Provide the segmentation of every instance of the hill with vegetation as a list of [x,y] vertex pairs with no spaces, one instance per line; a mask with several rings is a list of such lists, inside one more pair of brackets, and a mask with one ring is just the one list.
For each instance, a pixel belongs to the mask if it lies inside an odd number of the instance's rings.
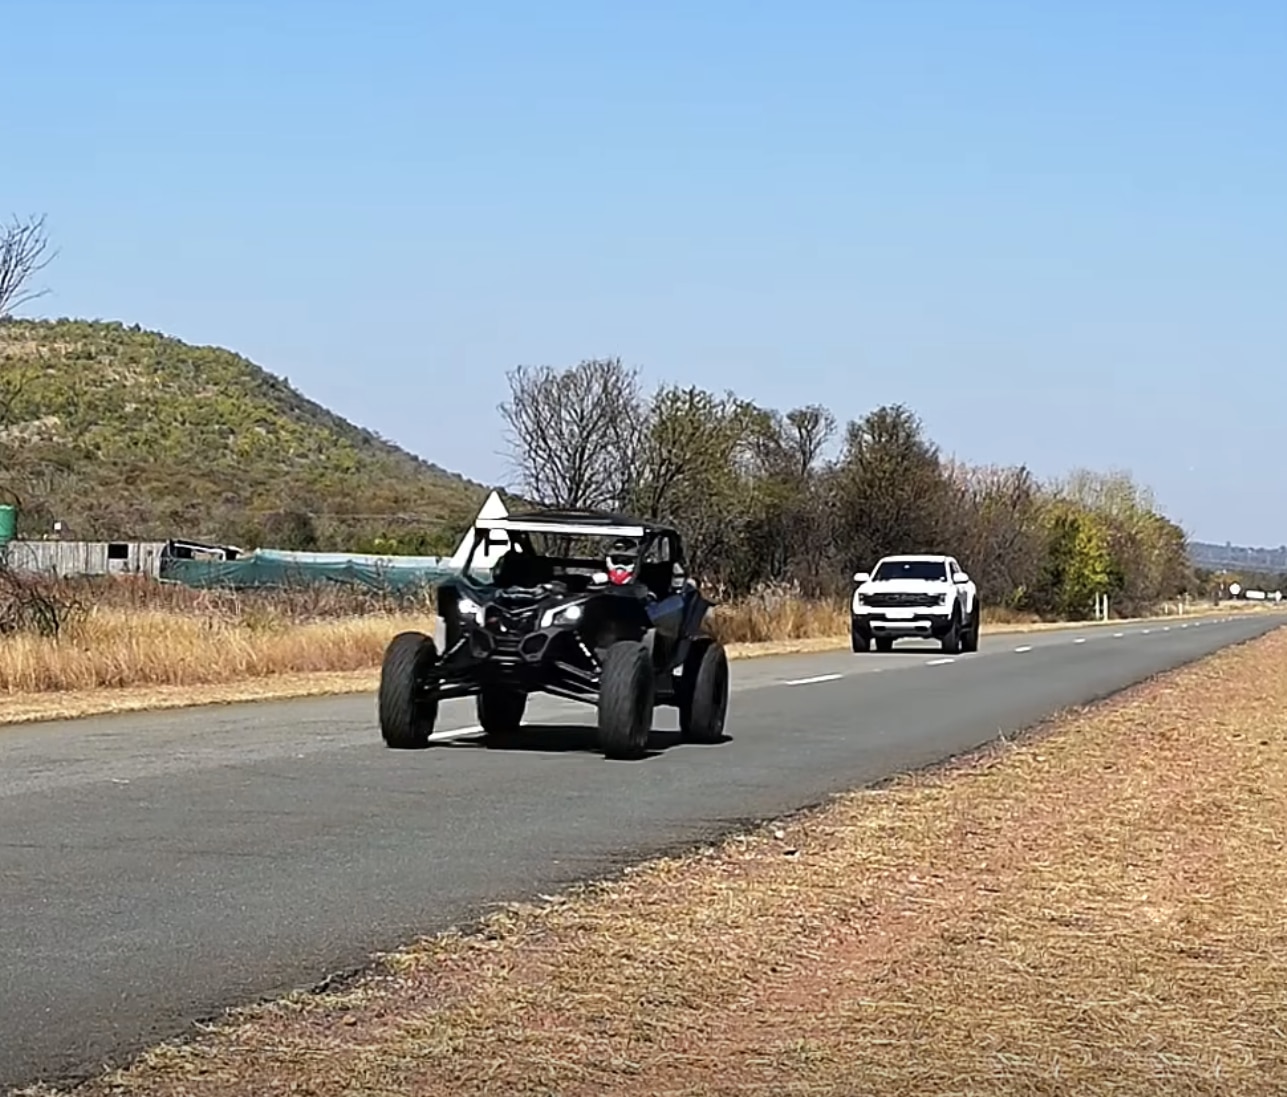
[[0,324],[0,500],[20,504],[20,533],[36,536],[61,519],[70,537],[144,539],[179,537],[273,547],[428,552],[451,551],[489,489],[425,461],[319,405],[245,357],[221,348],[190,345],[159,333],[109,322],[8,320]]

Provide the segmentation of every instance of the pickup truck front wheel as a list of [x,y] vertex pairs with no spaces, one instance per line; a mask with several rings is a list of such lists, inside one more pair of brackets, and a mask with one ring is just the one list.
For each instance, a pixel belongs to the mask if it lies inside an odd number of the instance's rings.
[[963,632],[961,644],[962,651],[972,653],[978,651],[981,621],[981,609],[976,599],[970,618],[970,622]]
[[941,641],[941,650],[946,654],[956,655],[962,650],[962,627],[959,613],[954,610],[948,632],[943,637]]

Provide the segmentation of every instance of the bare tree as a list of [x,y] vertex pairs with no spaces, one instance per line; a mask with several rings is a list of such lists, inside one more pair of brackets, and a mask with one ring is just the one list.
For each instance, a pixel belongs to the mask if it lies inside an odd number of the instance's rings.
[[48,290],[31,288],[32,278],[54,260],[57,253],[49,251],[49,242],[45,230],[45,215],[21,220],[15,215],[9,224],[0,230],[0,320],[7,319],[17,307],[44,295]]
[[639,388],[637,371],[624,367],[619,358],[586,360],[563,371],[521,366],[509,373],[510,399],[499,406],[509,430],[512,462],[525,492],[544,505],[594,509],[619,507],[634,478],[640,441],[647,417]]

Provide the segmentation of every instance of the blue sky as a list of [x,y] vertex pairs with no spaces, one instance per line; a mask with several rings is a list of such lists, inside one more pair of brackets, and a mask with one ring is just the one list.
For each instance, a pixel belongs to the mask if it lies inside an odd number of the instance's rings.
[[1045,476],[1077,466],[1130,469],[1197,538],[1274,545],[1287,540],[1280,466],[1287,411],[1287,4],[1141,0],[1066,3],[945,0],[593,3],[240,0],[6,0],[5,57],[0,214],[44,212],[61,254],[44,279],[53,291],[27,313],[118,319],[243,352],[321,402],[445,466],[492,483],[507,479],[498,412],[507,368],[619,354],[647,377],[728,389],[776,407],[823,401],[843,420],[890,400],[912,405],[943,449],[973,462],[1026,463]]

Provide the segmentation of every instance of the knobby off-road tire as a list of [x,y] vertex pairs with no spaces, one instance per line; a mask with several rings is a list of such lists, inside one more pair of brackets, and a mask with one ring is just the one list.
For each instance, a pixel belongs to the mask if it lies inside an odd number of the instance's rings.
[[526,693],[497,686],[483,687],[475,700],[478,720],[484,732],[487,746],[500,746],[511,740],[518,733],[525,711],[528,698]]
[[438,699],[436,693],[425,694],[420,687],[426,670],[437,662],[438,652],[433,638],[419,632],[410,631],[396,634],[387,647],[383,661],[378,696],[378,715],[383,739],[388,747],[398,749],[422,749],[428,746],[438,712]]
[[620,641],[608,647],[602,666],[598,707],[598,743],[605,756],[614,759],[638,759],[646,753],[652,724],[655,700],[652,662],[647,645],[633,641]]
[[976,597],[970,622],[962,637],[961,650],[967,653],[978,652],[981,623],[981,607]]
[[685,660],[681,683],[679,711],[681,732],[684,739],[698,743],[717,743],[722,741],[729,700],[729,670],[727,653],[721,644],[712,638],[704,637],[694,642]]

